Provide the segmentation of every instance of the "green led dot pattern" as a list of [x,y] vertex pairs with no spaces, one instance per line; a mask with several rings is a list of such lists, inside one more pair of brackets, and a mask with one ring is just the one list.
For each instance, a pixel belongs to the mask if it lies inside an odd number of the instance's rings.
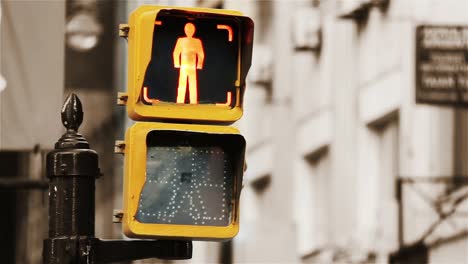
[[146,181],[139,198],[139,207],[135,217],[139,222],[146,223],[215,226],[228,226],[232,219],[232,205],[233,177],[226,154],[221,147],[202,147],[180,146],[175,147],[155,146],[148,146],[147,155]]

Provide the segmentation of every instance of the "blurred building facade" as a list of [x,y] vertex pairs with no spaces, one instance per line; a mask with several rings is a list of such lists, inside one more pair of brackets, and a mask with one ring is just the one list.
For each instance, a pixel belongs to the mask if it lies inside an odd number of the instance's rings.
[[[302,262],[306,263],[341,262],[387,262],[393,252],[395,260],[409,250],[406,260],[414,257],[434,263],[465,263],[468,259],[467,217],[460,212],[467,210],[466,185],[451,186],[451,176],[468,176],[466,165],[467,154],[466,111],[445,107],[415,104],[415,54],[416,26],[421,25],[468,25],[465,13],[468,8],[466,1],[407,1],[403,0],[371,1],[324,0],[320,1],[227,1],[223,7],[242,10],[256,22],[253,66],[245,97],[245,116],[238,124],[248,141],[247,164],[241,207],[241,231],[234,241],[234,262]],[[442,217],[437,202],[453,195],[464,195],[464,202],[459,203],[454,216]],[[414,184],[399,184],[398,177],[418,182]],[[446,176],[442,182],[431,181]],[[424,251],[414,245],[424,245]]]
[[[468,116],[465,109],[415,104],[415,51],[416,27],[423,24],[468,25],[468,3],[463,0],[294,0],[253,1],[249,0],[131,0],[112,5],[107,1],[100,1],[101,15],[108,18],[103,32],[114,28],[113,34],[105,35],[107,58],[114,60],[101,68],[114,66],[113,71],[85,82],[89,65],[97,65],[95,54],[85,55],[54,46],[40,54],[26,54],[33,48],[14,45],[12,36],[16,33],[41,31],[33,28],[12,29],[14,19],[34,8],[21,8],[26,2],[7,1],[2,6],[2,72],[9,85],[1,95],[0,146],[2,151],[17,151],[31,153],[14,158],[18,168],[11,172],[38,178],[43,177],[43,155],[59,137],[58,112],[56,118],[37,112],[38,117],[47,116],[51,121],[39,135],[43,138],[32,138],[30,131],[41,126],[37,120],[21,123],[6,111],[25,113],[15,94],[30,90],[36,92],[54,84],[50,101],[32,100],[27,109],[30,118],[37,108],[48,113],[60,110],[62,92],[77,91],[85,106],[85,119],[82,132],[101,155],[101,164],[105,175],[97,183],[96,234],[104,238],[120,237],[120,225],[110,225],[112,208],[121,208],[122,160],[112,155],[113,139],[122,139],[123,123],[128,121],[123,109],[115,110],[115,93],[125,87],[126,45],[117,36],[117,24],[128,22],[128,14],[141,4],[213,7],[240,10],[255,20],[255,40],[253,64],[249,76],[245,98],[245,116],[236,124],[247,139],[247,169],[242,193],[240,234],[230,243],[194,242],[194,259],[188,263],[242,262],[287,263],[371,262],[386,263],[392,253],[405,248],[410,256],[425,255],[430,263],[466,263],[468,259],[468,238],[467,199],[459,203],[455,213],[440,218],[441,212],[455,199],[466,196],[466,185],[451,183],[450,177],[468,175]],[[19,223],[13,224],[16,250],[15,258],[18,263],[39,263],[41,251],[41,242],[46,232],[46,194],[30,194],[23,212],[20,205],[23,193],[13,196],[0,192],[13,201],[9,206],[15,217],[2,219]],[[51,17],[57,16],[57,21],[49,20],[55,26],[64,25],[39,39],[55,44],[64,42],[66,20],[78,7],[71,2],[91,3],[96,1],[67,1],[67,7],[62,3],[43,2],[54,6],[54,10],[44,5]],[[18,72],[27,66],[38,68],[43,71],[63,72],[44,82],[21,83]],[[403,184],[399,189],[399,177],[416,180],[447,177],[442,183]],[[20,62],[13,50],[23,50],[28,59],[38,59],[15,68],[7,61]],[[54,68],[42,67],[40,55],[54,54]],[[45,81],[37,69],[31,69],[24,72],[36,72],[30,80]],[[27,13],[30,19],[40,19],[40,12]],[[5,128],[13,119],[20,128]],[[427,252],[421,252],[418,241],[422,242]],[[101,133],[114,130],[112,137]],[[2,165],[14,164],[4,159]],[[44,26],[40,22],[27,25]],[[33,127],[21,128],[25,123]],[[30,35],[36,41],[40,36]]]

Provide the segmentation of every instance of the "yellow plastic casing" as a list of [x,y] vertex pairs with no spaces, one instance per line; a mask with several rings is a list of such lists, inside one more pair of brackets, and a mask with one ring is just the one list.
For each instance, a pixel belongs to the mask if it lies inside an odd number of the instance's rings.
[[195,12],[216,14],[241,17],[243,14],[237,11],[201,8],[172,7],[143,5],[131,13],[129,22],[128,45],[128,89],[127,112],[129,117],[134,120],[141,121],[168,120],[195,120],[209,122],[211,121],[225,123],[231,123],[241,118],[243,113],[242,106],[242,99],[243,93],[240,80],[241,76],[241,51],[242,45],[239,45],[237,68],[238,69],[236,85],[236,94],[232,97],[235,102],[235,106],[222,106],[214,104],[179,104],[168,102],[161,102],[151,105],[146,105],[139,101],[141,90],[145,76],[145,71],[151,59],[154,26],[156,17],[159,11],[168,9],[171,10],[181,10]]
[[207,226],[189,225],[141,223],[135,217],[138,209],[139,197],[146,180],[146,157],[147,153],[146,138],[151,131],[159,130],[182,131],[215,134],[223,134],[240,135],[239,131],[234,127],[226,126],[200,125],[146,122],[137,122],[127,130],[125,138],[125,162],[123,200],[123,215],[122,224],[123,232],[126,236],[134,238],[163,238],[180,239],[203,240],[212,240],[214,241],[230,239],[237,235],[239,228],[239,200],[242,177],[234,179],[233,192],[233,196],[232,221],[228,226]]

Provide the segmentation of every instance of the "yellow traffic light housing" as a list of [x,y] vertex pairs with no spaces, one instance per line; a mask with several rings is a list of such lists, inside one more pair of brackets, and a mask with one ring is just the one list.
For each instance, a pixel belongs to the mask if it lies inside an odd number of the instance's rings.
[[239,231],[239,199],[244,165],[245,141],[236,128],[225,126],[138,122],[127,130],[125,141],[125,160],[123,224],[124,234],[130,237],[139,237],[156,238],[161,237],[178,239],[223,240],[233,238]]
[[242,117],[242,107],[246,76],[251,64],[253,37],[253,21],[236,11],[196,8],[184,8],[149,6],[141,6],[130,15],[128,38],[128,86],[127,111],[130,118],[137,121],[180,120],[226,123],[231,123]]
[[[121,35],[128,38],[128,94],[119,98],[126,104],[129,117],[137,122],[127,130],[124,145],[125,162],[123,202],[123,231],[126,236],[136,238],[162,238],[208,240],[226,240],[234,237],[239,231],[239,201],[244,165],[245,141],[236,128],[221,125],[232,123],[241,118],[246,76],[251,64],[253,37],[253,23],[250,18],[242,16],[240,12],[214,9],[143,6],[131,13],[128,27],[121,25]],[[219,125],[206,125],[212,123]]]

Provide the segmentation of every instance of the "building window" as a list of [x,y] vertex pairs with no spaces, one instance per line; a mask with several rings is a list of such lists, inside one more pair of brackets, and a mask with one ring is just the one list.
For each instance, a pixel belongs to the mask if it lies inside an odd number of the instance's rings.
[[399,172],[399,126],[398,117],[394,115],[381,124],[377,124],[374,128],[378,139],[378,149],[377,170],[375,175],[377,185],[375,186],[377,189],[375,200],[376,204],[376,228],[372,243],[375,251],[383,254],[378,255],[380,262],[387,258],[389,253],[397,249],[398,245],[398,207],[396,199],[396,182]]
[[296,171],[296,184],[295,211],[297,227],[297,238],[299,254],[304,261],[313,261],[314,256],[324,250],[329,242],[329,215],[328,208],[330,208],[329,175],[330,170],[328,148],[324,147],[305,156],[297,162]]

